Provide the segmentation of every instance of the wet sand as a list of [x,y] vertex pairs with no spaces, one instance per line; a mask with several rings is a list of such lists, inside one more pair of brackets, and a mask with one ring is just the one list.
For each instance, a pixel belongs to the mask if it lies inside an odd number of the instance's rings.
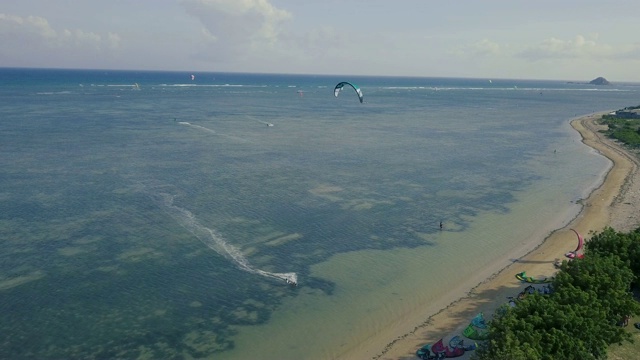
[[[485,318],[490,319],[496,309],[507,301],[508,296],[515,296],[526,286],[515,278],[515,274],[524,271],[531,276],[551,276],[557,271],[553,264],[559,259],[565,260],[564,254],[575,248],[576,236],[570,229],[575,229],[588,241],[593,232],[599,232],[608,225],[619,231],[630,231],[640,226],[640,183],[639,158],[597,131],[606,128],[595,123],[604,113],[585,115],[574,120],[570,123],[581,135],[585,144],[593,148],[612,161],[613,165],[609,170],[602,184],[590,194],[584,202],[582,211],[566,226],[553,232],[544,239],[544,235],[531,241],[539,241],[540,245],[532,251],[498,272],[486,274],[486,279],[466,294],[453,293],[439,304],[425,304],[424,309],[415,314],[410,314],[396,324],[373,336],[369,340],[339,357],[349,359],[417,359],[414,352],[424,344],[432,343],[443,337],[446,342],[455,335],[460,335],[473,317],[480,312],[484,312]],[[471,352],[459,359],[469,359]]]

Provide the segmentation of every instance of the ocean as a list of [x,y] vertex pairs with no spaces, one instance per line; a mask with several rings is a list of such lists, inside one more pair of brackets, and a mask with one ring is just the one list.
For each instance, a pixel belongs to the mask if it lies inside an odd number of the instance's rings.
[[[114,358],[317,359],[336,358],[400,320],[421,323],[426,319],[406,319],[426,304],[436,303],[461,284],[478,284],[477,273],[503,265],[534,248],[550,232],[563,226],[580,211],[580,202],[601,182],[611,162],[583,144],[568,123],[575,116],[639,105],[640,84],[594,85],[544,80],[474,79],[35,69],[0,69],[0,240],[2,244],[0,267],[0,357],[13,359],[52,358]],[[333,88],[339,81],[351,81],[362,88],[364,104],[349,87],[334,98]]]

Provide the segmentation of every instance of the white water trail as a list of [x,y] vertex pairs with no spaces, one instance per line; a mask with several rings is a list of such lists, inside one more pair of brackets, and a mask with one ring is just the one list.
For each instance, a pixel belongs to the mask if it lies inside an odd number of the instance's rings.
[[245,115],[248,116],[246,117],[257,122],[268,126],[269,127],[273,127],[274,125],[275,124],[265,121],[261,120],[249,115]]
[[218,233],[214,230],[206,227],[199,223],[193,213],[183,208],[174,205],[174,195],[164,193],[160,193],[152,196],[166,212],[182,226],[194,235],[208,247],[215,251],[219,254],[232,261],[242,270],[263,276],[285,281],[290,284],[297,284],[297,273],[274,273],[254,268],[238,248],[230,244]]
[[247,142],[247,140],[236,136],[228,135],[219,133],[212,129],[199,125],[183,121],[179,121],[178,124],[191,127],[208,133],[213,134],[231,139],[242,142]]
[[207,132],[214,134],[217,134],[215,130],[210,129],[199,125],[188,123],[190,122],[184,122],[180,121],[182,122],[178,122],[179,124],[192,127]]

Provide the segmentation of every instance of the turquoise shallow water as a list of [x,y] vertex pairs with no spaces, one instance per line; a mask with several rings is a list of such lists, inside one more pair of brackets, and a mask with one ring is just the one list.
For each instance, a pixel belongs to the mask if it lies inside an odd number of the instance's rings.
[[[424,303],[439,300],[449,287],[525,247],[522,241],[539,231],[561,225],[580,209],[576,203],[598,184],[610,163],[583,145],[567,123],[575,115],[635,105],[640,87],[632,85],[603,87],[547,81],[353,77],[366,94],[363,105],[347,90],[335,99],[332,86],[346,77],[237,74],[201,74],[173,73],[5,69],[0,71],[3,105],[0,110],[0,236],[3,247],[0,264],[0,326],[5,337],[0,343],[0,355],[12,358],[159,358],[210,357],[233,360],[266,353],[268,358],[328,358],[336,355]],[[287,286],[285,279],[297,279],[299,287]]]

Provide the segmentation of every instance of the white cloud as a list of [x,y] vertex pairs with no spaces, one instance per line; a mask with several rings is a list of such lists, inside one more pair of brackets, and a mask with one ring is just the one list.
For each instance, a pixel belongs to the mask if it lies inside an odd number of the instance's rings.
[[613,60],[630,61],[640,62],[640,41],[635,43],[623,44],[618,46],[612,53],[611,57]]
[[345,49],[355,49],[358,43],[353,37],[346,37],[334,28],[329,26],[325,26],[309,30],[307,33],[287,33],[282,36],[283,43],[286,43],[289,54],[304,60],[314,60],[323,61],[328,58],[337,61],[345,60],[358,51],[345,51]]
[[101,43],[101,39],[100,35],[90,32],[85,32],[79,29],[73,30],[69,30],[65,29],[60,35],[57,39],[59,42],[60,46],[64,46],[85,47],[91,48],[99,50]]
[[0,34],[3,38],[11,36],[12,37],[28,37],[46,39],[51,39],[56,37],[56,33],[49,25],[46,19],[34,16],[22,17],[9,14],[0,13]]
[[614,78],[625,78],[624,74],[629,69],[640,65],[640,43],[629,44],[617,39],[620,43],[605,43],[598,34],[591,34],[587,36],[580,35],[568,40],[564,40],[558,37],[550,37],[537,43],[533,42],[508,42],[504,40],[514,40],[514,37],[508,37],[499,42],[493,40],[485,39],[457,48],[446,53],[451,55],[446,65],[451,69],[453,64],[457,64],[459,71],[469,71],[462,76],[476,76],[481,73],[485,76],[511,78],[521,76],[526,73],[528,78],[543,78],[576,79],[594,74],[602,74]]
[[503,46],[498,43],[485,38],[479,41],[461,46],[450,45],[453,46],[446,51],[447,53],[459,59],[473,59],[475,60],[490,59],[500,55],[504,55]]
[[120,39],[118,34],[110,33],[104,38],[97,33],[84,31],[80,29],[70,29],[55,30],[44,17],[32,16],[22,17],[14,15],[0,13],[0,59],[26,57],[38,55],[42,57],[52,56],[60,58],[61,50],[72,56],[81,53],[91,52],[91,55],[106,49],[111,50],[119,47]]
[[203,34],[213,47],[209,50],[230,52],[230,55],[247,54],[252,50],[268,48],[277,44],[281,33],[282,24],[292,16],[289,12],[276,8],[266,0],[185,0],[181,3],[188,13],[198,19],[204,27]]
[[120,48],[120,43],[121,39],[119,35],[117,33],[113,33],[109,32],[107,35],[107,43],[110,48],[115,49]]
[[499,44],[494,42],[487,39],[484,39],[472,45],[469,48],[471,55],[476,56],[487,56],[496,55],[501,52],[501,48]]
[[592,36],[592,39],[586,39],[583,35],[578,35],[572,40],[562,40],[553,37],[545,40],[538,44],[527,48],[518,54],[518,56],[530,60],[555,59],[587,58],[608,57],[612,55],[615,51],[612,46],[596,42],[598,35]]

